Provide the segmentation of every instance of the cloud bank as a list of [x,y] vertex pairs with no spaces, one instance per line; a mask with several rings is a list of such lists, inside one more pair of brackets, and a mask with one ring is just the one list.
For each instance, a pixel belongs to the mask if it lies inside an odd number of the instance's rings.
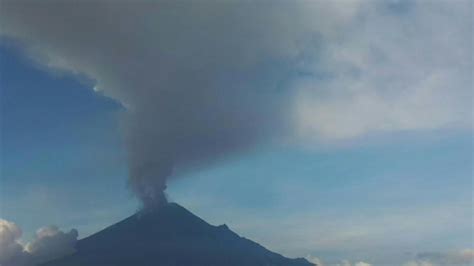
[[343,260],[339,263],[333,264],[327,264],[323,262],[320,258],[309,255],[305,257],[308,261],[317,265],[318,266],[331,266],[329,265],[337,266],[371,266],[373,265],[366,262],[361,261],[353,263],[347,260]]
[[75,252],[75,248],[74,247],[77,241],[78,234],[77,230],[74,229],[68,232],[61,231],[56,227],[52,226],[39,229],[32,241],[24,245],[19,242],[22,234],[21,229],[14,223],[0,218],[0,266],[32,266],[71,254]]
[[[416,254],[414,259],[403,263],[399,263],[398,265],[407,266],[471,266],[474,262],[474,249],[463,249],[461,250],[452,251],[446,252],[424,252]],[[373,264],[362,261],[357,262],[353,263],[348,260],[343,260],[338,263],[326,263],[321,259],[311,255],[304,257],[309,261],[319,266],[372,266]],[[383,263],[383,265],[397,265],[396,263]]]
[[6,220],[0,219],[0,265],[11,266],[22,265],[26,265],[29,261],[28,253],[24,251],[23,247],[18,241],[22,233],[20,228],[15,224]]
[[461,0],[452,2],[397,1],[393,2],[363,1],[274,1],[161,1],[117,2],[105,0],[97,1],[57,1],[35,2],[2,0],[1,36],[20,42],[30,56],[40,64],[49,68],[85,76],[92,81],[95,90],[121,103],[125,109],[123,119],[125,140],[129,155],[130,187],[146,206],[154,206],[165,201],[166,180],[176,171],[205,166],[222,158],[269,144],[284,142],[308,144],[317,141],[346,140],[368,135],[413,130],[471,127],[472,74],[470,2]]
[[466,266],[474,264],[474,249],[463,249],[455,251],[447,252],[426,252],[420,253],[416,255],[416,259],[408,262],[403,266],[443,266],[464,265]]

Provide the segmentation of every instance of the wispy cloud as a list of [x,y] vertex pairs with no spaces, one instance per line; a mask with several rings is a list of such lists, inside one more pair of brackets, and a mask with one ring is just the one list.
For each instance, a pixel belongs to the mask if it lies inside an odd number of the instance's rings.
[[300,133],[308,137],[320,137],[331,140],[352,138],[362,135],[395,131],[421,130],[448,127],[462,127],[471,125],[471,91],[465,89],[472,86],[472,65],[470,39],[472,35],[471,16],[467,2],[455,1],[449,6],[444,2],[413,1],[403,13],[393,13],[388,11],[385,2],[374,5],[363,6],[347,27],[335,37],[325,39],[318,64],[311,64],[306,68],[308,73],[322,72],[327,76],[316,76],[298,80],[295,86],[299,92],[296,104],[296,119],[299,123]]

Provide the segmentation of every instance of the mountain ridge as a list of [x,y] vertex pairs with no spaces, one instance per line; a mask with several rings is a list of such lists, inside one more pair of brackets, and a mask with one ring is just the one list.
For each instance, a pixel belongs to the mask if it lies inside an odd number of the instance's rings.
[[315,265],[302,258],[290,259],[271,251],[257,243],[240,236],[225,225],[213,226],[176,203],[168,203],[161,207],[151,210],[143,210],[94,234],[78,241],[75,254],[41,265],[44,266],[195,266],[308,266]]

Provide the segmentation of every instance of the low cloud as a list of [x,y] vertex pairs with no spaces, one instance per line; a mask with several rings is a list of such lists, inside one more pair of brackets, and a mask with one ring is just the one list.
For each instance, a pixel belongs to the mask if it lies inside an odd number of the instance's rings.
[[372,264],[365,262],[361,261],[353,263],[351,261],[347,260],[343,260],[340,262],[335,264],[327,263],[327,264],[323,262],[323,260],[317,257],[311,255],[307,255],[305,258],[310,262],[315,264],[318,266],[372,266]]
[[404,266],[443,266],[464,265],[466,266],[474,264],[474,249],[464,249],[462,250],[446,252],[423,252],[417,254],[415,259],[404,264]]
[[404,266],[434,266],[433,264],[427,261],[414,260],[412,261],[406,262],[406,263],[402,265]]
[[37,231],[35,237],[31,242],[25,244],[21,244],[20,240],[22,233],[21,229],[14,223],[6,220],[0,219],[0,266],[31,266],[65,256],[76,252],[74,247],[77,241],[78,234],[77,230],[73,229],[68,232],[64,232],[53,226],[41,228]]
[[5,266],[14,266],[27,265],[30,259],[28,253],[24,251],[23,246],[18,242],[22,234],[21,229],[15,224],[6,220],[0,219],[0,265]]
[[45,227],[38,230],[34,239],[25,246],[26,251],[34,256],[34,261],[39,262],[39,263],[48,261],[53,258],[57,258],[76,252],[74,247],[77,240],[78,234],[77,230],[73,229],[68,232],[64,232],[60,230],[55,226],[48,226],[50,227]]
[[353,265],[355,266],[373,266],[371,264],[364,262],[358,262]]
[[366,262],[360,261],[355,263],[351,263],[351,262],[347,260],[343,260],[340,264],[336,264],[335,266],[371,266],[373,265]]
[[317,265],[318,266],[322,266],[326,265],[322,262],[322,260],[317,257],[310,255],[308,255],[304,258],[307,260],[312,263]]
[[355,262],[348,260],[342,260],[338,262],[326,262],[322,259],[320,257],[316,257],[312,255],[308,255],[305,257],[308,261],[317,265],[318,266],[362,266],[385,265],[419,266],[470,266],[474,265],[474,249],[463,249],[459,250],[442,252],[423,252],[415,254],[412,260],[404,262],[388,262],[386,261],[382,263],[378,264],[374,264],[363,261]]

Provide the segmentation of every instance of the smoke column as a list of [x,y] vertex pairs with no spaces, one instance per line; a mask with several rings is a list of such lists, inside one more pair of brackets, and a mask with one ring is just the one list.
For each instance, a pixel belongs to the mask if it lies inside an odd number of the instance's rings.
[[[437,128],[458,122],[469,114],[469,97],[465,97],[469,74],[469,47],[460,42],[452,53],[441,40],[425,34],[424,29],[434,21],[440,25],[453,25],[461,30],[448,39],[454,43],[458,36],[469,36],[469,28],[457,19],[465,16],[445,16],[445,7],[438,9],[420,8],[414,3],[412,12],[422,19],[410,22],[415,35],[410,36],[387,17],[388,4],[369,1],[334,2],[330,1],[143,1],[16,1],[2,0],[0,22],[2,38],[21,43],[29,56],[47,68],[85,76],[94,81],[95,90],[121,103],[126,108],[123,117],[125,144],[128,150],[131,188],[147,208],[166,202],[164,194],[168,178],[174,176],[175,169],[190,169],[210,164],[219,159],[279,140],[291,141],[294,137],[349,138],[376,131]],[[458,66],[434,86],[428,84],[421,90],[418,85],[427,77],[435,76],[444,57],[453,57]],[[382,33],[389,41],[368,43],[371,32]],[[434,50],[414,49],[429,44],[436,44]],[[464,10],[461,2],[453,7],[457,13]],[[453,87],[446,94],[443,83]],[[400,97],[390,96],[397,91],[402,92]],[[401,64],[399,58],[406,58],[406,65]],[[404,41],[389,40],[394,36]]]
[[[126,143],[129,155],[130,187],[147,207],[165,202],[166,179],[172,176],[174,167],[189,167],[211,162],[217,158],[245,149],[269,137],[269,131],[282,127],[280,111],[285,109],[283,100],[285,91],[277,91],[275,84],[265,86],[277,79],[283,79],[285,54],[293,43],[286,43],[284,38],[259,28],[279,22],[282,14],[270,10],[261,14],[259,5],[190,1],[185,3],[181,1],[128,2],[90,1],[64,2],[48,1],[44,4],[30,2],[6,1],[3,5],[2,17],[3,33],[26,43],[29,54],[35,59],[51,68],[84,75],[94,80],[96,90],[122,103],[126,110],[123,118]],[[266,44],[277,43],[282,49],[268,49]],[[270,66],[268,61],[269,57],[276,59]]]

